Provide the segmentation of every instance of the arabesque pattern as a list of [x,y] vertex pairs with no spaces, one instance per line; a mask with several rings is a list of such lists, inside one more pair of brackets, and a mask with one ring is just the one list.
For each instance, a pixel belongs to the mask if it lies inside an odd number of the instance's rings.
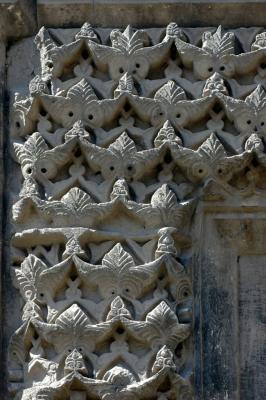
[[224,32],[222,28],[204,34],[194,42],[174,23],[169,24],[161,38],[162,30],[135,30],[129,26],[124,31],[112,30],[109,37],[103,37],[86,22],[69,43],[63,43],[59,31],[42,28],[34,39],[40,52],[41,72],[30,83],[27,98],[17,94],[12,110],[11,135],[16,160],[21,166],[23,183],[13,205],[13,221],[14,225],[12,278],[24,301],[21,327],[12,335],[9,351],[9,375],[11,396],[18,400],[137,400],[193,400],[192,293],[191,270],[188,256],[193,250],[190,234],[193,215],[199,199],[207,201],[224,200],[231,196],[242,197],[264,192],[266,159],[263,138],[266,132],[266,32],[259,33],[254,37],[249,51],[244,52],[239,38],[232,32]]

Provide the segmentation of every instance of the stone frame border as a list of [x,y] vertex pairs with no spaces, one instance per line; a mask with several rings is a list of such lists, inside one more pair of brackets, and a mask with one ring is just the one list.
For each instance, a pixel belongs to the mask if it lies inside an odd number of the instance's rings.
[[[122,27],[130,24],[136,27],[154,27],[165,26],[169,21],[174,20],[181,26],[199,27],[216,26],[221,24],[225,27],[236,27],[261,26],[265,25],[266,2],[262,0],[213,0],[194,0],[190,1],[182,0],[148,0],[144,2],[137,0],[0,0],[0,39],[8,41],[34,35],[42,25],[49,27],[77,27],[89,19],[95,26],[104,27]],[[245,13],[243,16],[243,6],[245,6]]]

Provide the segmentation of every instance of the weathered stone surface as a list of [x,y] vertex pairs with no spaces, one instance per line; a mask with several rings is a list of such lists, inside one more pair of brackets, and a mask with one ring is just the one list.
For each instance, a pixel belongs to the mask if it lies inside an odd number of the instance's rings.
[[[4,80],[5,72],[6,50],[6,45],[2,42],[0,42],[0,142],[1,154],[0,161],[1,159],[0,188],[1,198],[0,202],[1,210],[3,209],[3,187],[4,181],[3,160],[3,142],[5,126],[4,125],[4,106],[5,78]],[[1,271],[0,290],[0,301],[3,306],[3,301],[4,297],[3,293],[4,289],[4,281],[3,277],[4,273],[4,268],[1,262],[0,273]],[[3,349],[3,325],[4,324],[0,323],[0,340],[1,344],[0,349],[0,353],[2,356],[4,352]],[[1,228],[0,242],[1,240],[0,249],[1,258],[2,258],[3,246],[3,239],[2,230]],[[0,320],[2,323],[3,319],[3,307],[1,305],[0,316]],[[2,218],[2,212],[1,215]]]
[[[198,399],[213,400],[247,398],[260,399],[262,394],[264,359],[260,357],[263,347],[264,320],[255,316],[247,323],[256,327],[258,337],[251,334],[244,324],[251,309],[261,314],[266,276],[255,262],[263,263],[265,226],[263,218],[257,224],[265,203],[265,75],[266,37],[262,28],[224,30],[220,27],[207,29],[180,28],[173,22],[164,29],[135,30],[130,25],[125,30],[94,28],[86,22],[80,29],[40,29],[34,40],[39,53],[34,49],[33,38],[26,39],[10,48],[8,60],[8,84],[10,103],[9,146],[14,162],[8,165],[9,204],[10,210],[5,235],[11,245],[6,256],[7,267],[14,285],[20,292],[22,307],[19,311],[18,294],[10,288],[9,297],[14,296],[15,318],[7,322],[5,340],[10,338],[8,351],[9,397],[22,400],[53,399],[59,400],[118,399]],[[253,265],[260,277],[248,280]],[[243,350],[251,340],[250,351],[246,356]],[[19,63],[19,54],[27,55],[25,62]],[[10,315],[10,306],[5,304],[5,316]],[[255,376],[256,364],[261,372]]]
[[[39,28],[44,25],[57,28],[75,27],[80,26],[89,19],[95,26],[108,27],[125,27],[129,24],[139,28],[161,27],[168,24],[173,19],[181,26],[203,27],[223,25],[230,28],[240,27],[261,26],[265,24],[264,17],[266,10],[265,0],[219,0],[211,1],[194,0],[190,1],[180,0],[151,0],[143,2],[136,0],[0,0],[0,38],[8,40],[12,40],[36,34]],[[243,13],[243,6],[246,12]]]
[[34,34],[34,33],[37,28],[37,15],[36,11],[37,9],[35,0],[0,0],[0,40],[11,40],[27,36]]

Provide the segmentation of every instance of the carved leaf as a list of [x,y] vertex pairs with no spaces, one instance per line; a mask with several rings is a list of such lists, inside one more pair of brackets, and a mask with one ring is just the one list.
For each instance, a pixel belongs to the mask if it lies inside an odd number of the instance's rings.
[[199,155],[206,159],[218,161],[218,160],[226,157],[226,153],[223,146],[216,136],[215,134],[211,134],[211,136],[199,147],[198,152]]
[[111,200],[120,199],[126,200],[129,199],[129,195],[128,186],[125,180],[126,179],[119,179],[114,183],[112,193],[111,191],[110,198]]
[[133,79],[131,75],[130,75],[126,72],[121,78],[117,87],[114,92],[115,96],[115,97],[120,95],[121,93],[125,93],[125,92],[137,95],[137,92],[135,88]]
[[35,38],[35,42],[38,48],[40,49],[43,47],[45,47],[46,51],[52,50],[52,49],[56,48],[56,45],[49,35],[49,31],[43,27],[42,27],[37,34]]
[[71,372],[78,372],[83,374],[87,374],[88,371],[87,370],[82,354],[75,349],[66,357],[64,370],[65,374],[67,374]]
[[174,371],[176,368],[176,366],[174,362],[174,358],[173,354],[170,349],[166,346],[164,345],[158,352],[156,356],[156,359],[153,365],[152,370],[153,373],[157,372],[161,370],[165,367],[171,367]]
[[264,146],[262,140],[258,135],[254,133],[248,138],[245,144],[245,150],[249,151],[253,151],[254,150],[258,152],[263,152],[264,148]]
[[186,100],[186,95],[184,91],[181,87],[177,86],[175,82],[171,81],[169,81],[157,91],[154,98],[157,100],[164,102],[168,102],[170,104],[177,104],[178,102],[182,100]]
[[94,101],[98,101],[98,99],[90,84],[84,79],[83,78],[80,82],[75,85],[68,91],[67,98],[71,99],[73,102],[90,104],[90,103]]
[[128,272],[127,271],[131,268],[135,266],[133,259],[129,254],[130,253],[125,252],[123,248],[120,243],[116,244],[111,251],[105,255],[102,261],[103,266],[107,267],[109,271],[114,271],[116,274],[118,270],[120,272],[118,273],[122,273],[124,271]]
[[254,51],[266,48],[266,32],[259,33],[261,34],[256,35],[255,41],[253,43],[251,47],[251,50]]
[[149,342],[159,341],[159,342],[169,346],[171,348],[175,348],[178,342],[185,340],[190,334],[190,329],[189,325],[184,324],[180,324],[177,317],[174,313],[165,302],[161,302],[156,308],[147,315],[146,320],[148,327],[147,333]]
[[259,111],[265,108],[266,104],[266,93],[264,89],[261,85],[258,85],[256,89],[246,98],[245,102],[251,106],[255,108],[256,111]]
[[105,334],[110,328],[108,324],[106,325],[103,324],[93,325],[91,321],[88,317],[77,304],[74,304],[65,311],[56,319],[54,324],[48,324],[35,320],[34,325],[41,336],[54,345],[59,354],[77,348],[83,347],[88,351],[93,350],[95,338]]
[[220,74],[219,74],[216,72],[207,80],[203,89],[202,96],[202,97],[213,96],[219,93],[223,93],[224,95],[228,95],[228,90],[224,83],[224,81]]
[[186,223],[194,207],[192,202],[186,202],[178,203],[175,195],[173,191],[169,189],[168,185],[164,184],[154,193],[151,199],[151,205],[146,204],[133,206],[133,208],[137,214],[142,217],[145,222],[146,226],[158,226],[162,227],[166,225],[168,226],[183,227]]
[[125,305],[121,297],[119,296],[118,296],[112,301],[111,306],[111,308],[106,318],[107,321],[118,317],[122,317],[130,319],[132,319],[132,317],[130,313],[125,306]]
[[82,26],[79,32],[75,35],[75,39],[77,40],[82,39],[87,39],[95,41],[99,41],[97,35],[91,25],[87,22],[85,22]]
[[164,184],[154,193],[151,199],[151,205],[154,207],[171,209],[177,207],[177,200],[175,195],[173,191],[169,188],[167,184]]
[[86,130],[84,124],[82,120],[78,120],[78,121],[74,123],[73,128],[70,129],[65,135],[66,142],[74,138],[85,138],[89,141],[91,140],[91,136],[90,135]]
[[134,155],[137,151],[135,144],[133,140],[129,138],[129,136],[124,132],[116,141],[109,146],[109,150],[118,158],[126,159],[130,159],[134,157]]
[[181,147],[177,148],[173,148],[173,155],[177,164],[186,172],[191,180],[202,180],[208,177],[212,176],[216,179],[223,180],[228,182],[235,173],[245,168],[251,160],[252,156],[248,151],[241,154],[232,156],[227,156],[226,152],[223,146],[216,136],[213,133],[199,148],[197,151]]
[[148,43],[148,38],[147,34],[143,31],[139,30],[135,32],[134,32],[133,28],[129,25],[127,27],[123,33],[122,33],[118,30],[114,30],[112,31],[110,36],[112,44],[113,47],[119,50],[124,53],[132,54],[143,47],[144,43]]
[[36,298],[37,286],[39,278],[42,272],[46,270],[47,266],[37,257],[34,255],[29,255],[22,263],[20,268],[13,268],[13,281],[15,286],[20,289],[20,291],[25,300],[33,300]]
[[49,92],[49,90],[46,82],[38,75],[36,75],[30,82],[29,87],[29,91],[32,97],[37,96],[43,94],[48,94]]
[[125,323],[128,329],[136,335],[140,335],[141,338],[146,340],[154,347],[166,345],[171,349],[175,349],[178,343],[183,341],[189,336],[190,332],[190,328],[189,324],[180,324],[176,315],[175,314],[163,300],[154,310],[147,314],[145,322],[136,322],[126,321]]
[[176,135],[175,132],[175,131],[169,120],[167,120],[164,124],[163,126],[158,133],[154,141],[154,144],[156,148],[157,148],[164,144],[165,143],[171,143],[182,144],[182,142],[181,138]]
[[89,210],[91,205],[95,203],[89,195],[80,189],[75,187],[75,188],[70,189],[70,190],[67,194],[62,197],[62,202],[66,204],[67,208],[74,214],[79,215],[87,210]]
[[184,35],[181,28],[179,28],[177,24],[173,22],[172,22],[168,24],[166,28],[166,36],[172,37],[176,38],[177,37],[183,38],[184,36]]
[[223,34],[222,28],[223,27],[219,26],[214,34],[210,32],[205,32],[203,35],[203,44],[202,48],[208,52],[212,54],[214,54],[221,57],[222,56],[230,54],[234,54],[234,33],[230,32]]
[[159,256],[163,254],[170,254],[174,256],[178,254],[175,244],[175,242],[172,236],[172,232],[171,228],[164,228],[159,230],[160,235],[156,251],[156,255]]
[[64,331],[74,330],[74,333],[78,333],[79,329],[81,334],[91,323],[91,321],[88,317],[81,309],[77,304],[74,304],[63,313],[56,319],[56,324]]
[[105,255],[102,261],[102,265],[94,265],[88,264],[79,259],[75,260],[79,274],[88,281],[88,284],[98,284],[101,294],[104,298],[113,297],[116,295],[120,295],[128,297],[138,297],[141,293],[145,284],[149,284],[149,280],[153,274],[153,269],[155,266],[147,264],[140,266],[136,266],[131,255],[124,250],[120,243],[118,243]]
[[48,147],[41,135],[37,132],[35,132],[30,136],[24,144],[24,145],[18,143],[14,143],[14,147],[17,158],[21,165],[31,164],[33,163],[43,156],[43,152],[44,154],[48,149]]

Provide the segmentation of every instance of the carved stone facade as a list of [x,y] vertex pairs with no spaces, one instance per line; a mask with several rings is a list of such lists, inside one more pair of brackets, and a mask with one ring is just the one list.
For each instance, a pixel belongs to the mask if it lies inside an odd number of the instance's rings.
[[[80,29],[40,29],[34,40],[39,53],[27,93],[22,91],[11,97],[9,138],[11,155],[20,167],[20,182],[16,172],[10,176],[12,210],[10,268],[13,283],[23,300],[20,325],[11,336],[8,350],[9,396],[17,400],[149,400],[236,399],[228,395],[199,397],[196,369],[198,303],[196,289],[199,215],[202,205],[209,207],[244,204],[266,194],[266,159],[264,138],[266,131],[266,33],[261,28],[229,30],[180,28],[173,22],[164,29],[137,30],[129,26],[123,30],[96,29],[86,22]],[[228,237],[224,224],[220,229]]]

